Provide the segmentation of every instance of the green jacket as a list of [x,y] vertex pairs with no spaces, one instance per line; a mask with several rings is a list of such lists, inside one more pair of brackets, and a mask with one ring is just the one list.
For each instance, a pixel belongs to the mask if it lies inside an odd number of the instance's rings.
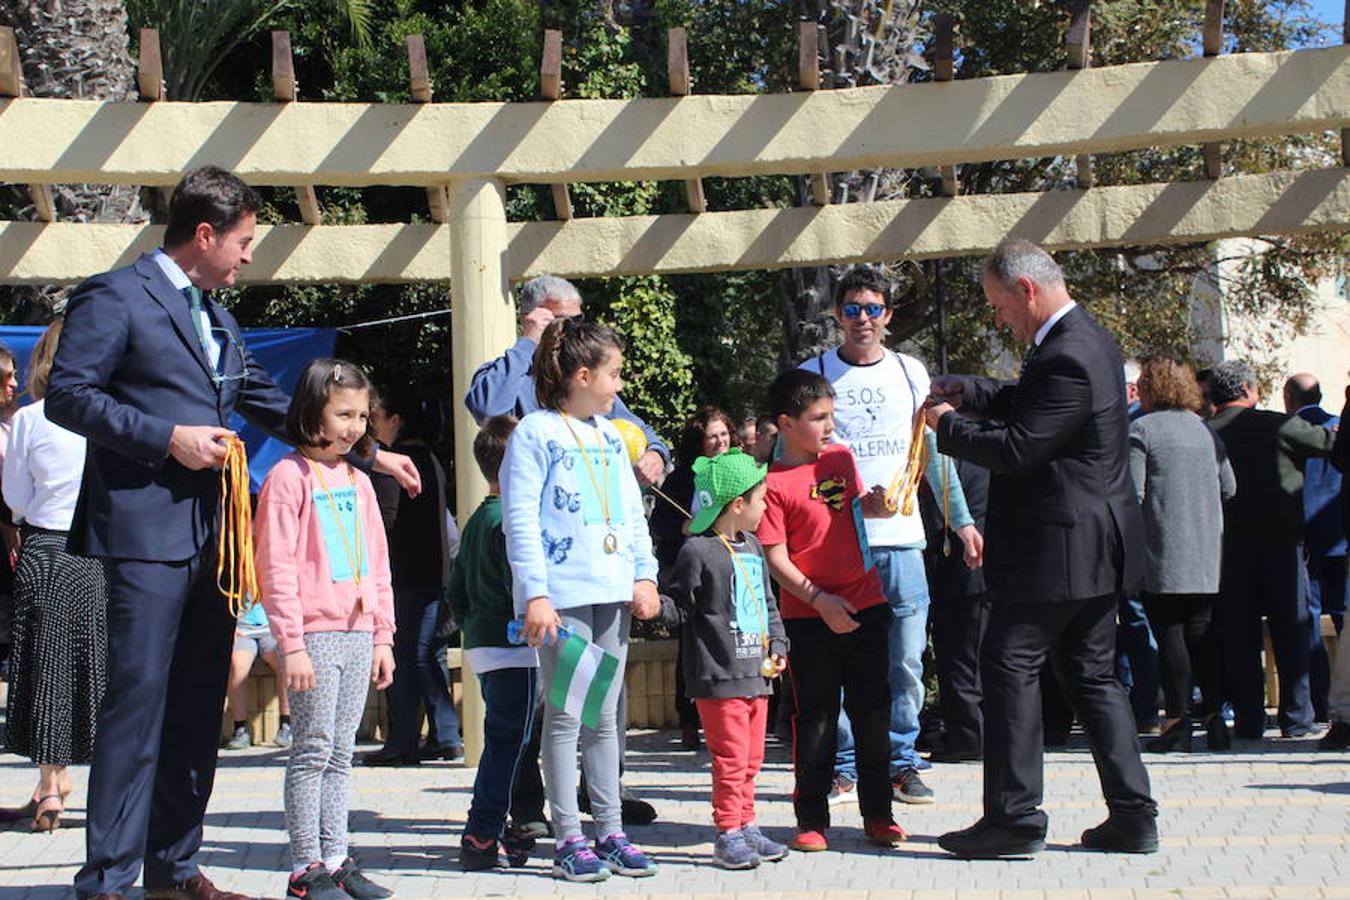
[[453,617],[462,629],[464,650],[485,646],[510,647],[506,635],[507,624],[513,617],[511,574],[506,552],[500,497],[494,494],[484,499],[467,522],[460,537],[459,551],[452,569],[447,598]]
[[1302,501],[1303,465],[1308,458],[1328,456],[1336,434],[1296,416],[1238,406],[1230,406],[1216,413],[1209,422],[1225,445],[1237,481],[1237,493],[1224,507],[1225,536],[1262,539],[1293,543],[1300,539],[1303,519]]

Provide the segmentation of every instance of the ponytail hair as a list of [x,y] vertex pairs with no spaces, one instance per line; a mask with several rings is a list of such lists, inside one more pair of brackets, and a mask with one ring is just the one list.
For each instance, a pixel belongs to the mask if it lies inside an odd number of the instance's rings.
[[573,318],[557,318],[546,328],[533,357],[533,371],[537,401],[542,408],[560,411],[567,397],[567,383],[575,372],[582,368],[596,368],[602,364],[611,351],[623,351],[622,342],[615,332],[606,326]]

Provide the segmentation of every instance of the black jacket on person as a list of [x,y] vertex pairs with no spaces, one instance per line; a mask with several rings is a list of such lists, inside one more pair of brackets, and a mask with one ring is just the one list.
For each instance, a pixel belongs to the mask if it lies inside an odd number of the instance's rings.
[[[759,672],[764,653],[763,632],[738,629],[734,580],[737,568],[722,541],[715,535],[693,535],[681,547],[667,585],[668,594],[661,597],[663,623],[683,628],[681,650],[689,699],[752,697],[771,694],[769,681]],[[786,657],[789,646],[771,587],[767,563],[763,559],[763,548],[754,536],[748,535],[730,545],[740,554],[758,557],[768,636],[769,652]],[[747,568],[747,574],[754,578],[755,573]]]
[[1064,601],[1136,590],[1142,578],[1144,561],[1142,517],[1128,467],[1128,426],[1121,356],[1112,337],[1081,307],[1075,306],[1055,324],[1032,355],[1021,379],[1015,383],[967,376],[961,412],[995,420],[991,427],[960,415],[945,415],[937,425],[938,449],[991,470],[985,556],[986,580],[998,596],[1021,601]]

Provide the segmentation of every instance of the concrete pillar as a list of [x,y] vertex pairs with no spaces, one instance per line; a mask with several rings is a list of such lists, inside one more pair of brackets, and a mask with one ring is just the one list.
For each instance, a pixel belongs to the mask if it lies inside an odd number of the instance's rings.
[[[451,305],[452,403],[454,414],[455,485],[459,520],[461,527],[486,494],[487,486],[474,461],[472,446],[478,428],[462,402],[477,366],[502,354],[517,338],[516,316],[503,263],[507,245],[504,183],[491,179],[466,179],[450,185],[449,224],[451,239]],[[477,679],[465,664],[463,668],[462,722],[465,764],[475,767],[483,749],[483,705]]]

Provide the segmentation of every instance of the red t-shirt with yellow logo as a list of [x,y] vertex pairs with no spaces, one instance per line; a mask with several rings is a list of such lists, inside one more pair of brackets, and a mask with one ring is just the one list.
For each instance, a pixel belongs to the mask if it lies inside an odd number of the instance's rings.
[[[786,544],[790,560],[815,584],[826,591],[841,596],[859,610],[884,603],[881,582],[875,567],[865,568],[853,504],[865,491],[851,452],[843,444],[831,444],[812,462],[789,467],[775,461],[767,473],[767,508],[756,535],[764,546]],[[780,609],[782,618],[820,618],[817,612],[786,588],[781,590]]]

